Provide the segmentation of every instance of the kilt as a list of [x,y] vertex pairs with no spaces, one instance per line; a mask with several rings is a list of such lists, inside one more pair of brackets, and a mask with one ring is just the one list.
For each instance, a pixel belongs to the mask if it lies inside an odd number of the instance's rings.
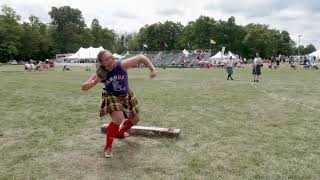
[[133,118],[137,115],[139,114],[139,109],[138,102],[132,91],[129,89],[128,93],[124,95],[118,96],[116,96],[104,90],[102,93],[102,100],[100,112],[100,117],[101,117],[107,114],[110,114],[115,111],[122,111],[124,115],[124,117],[129,119]]
[[261,67],[262,66],[258,65],[257,66],[253,68],[252,74],[255,75],[259,75],[257,76],[261,75]]
[[228,75],[232,75],[233,73],[233,67],[228,67],[227,66],[226,71]]

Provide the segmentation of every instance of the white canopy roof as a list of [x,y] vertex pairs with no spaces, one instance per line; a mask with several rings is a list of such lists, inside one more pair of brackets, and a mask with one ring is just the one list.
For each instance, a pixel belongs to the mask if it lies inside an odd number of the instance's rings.
[[314,56],[319,57],[320,55],[320,50],[318,50],[312,53],[308,55],[310,56]]
[[237,55],[233,54],[230,50],[228,53],[228,57],[230,57],[230,56],[234,59],[238,58],[237,57]]
[[222,58],[220,57],[225,58],[227,57],[225,55],[221,56],[222,54],[220,50],[217,54],[209,58],[211,60],[217,59],[221,59]]
[[98,53],[103,50],[105,49],[101,46],[97,48],[90,47],[88,48],[82,48],[82,47],[74,54],[71,56],[65,58],[67,59],[93,59],[97,58]]
[[183,50],[183,54],[187,57],[188,57],[190,53],[185,49]]

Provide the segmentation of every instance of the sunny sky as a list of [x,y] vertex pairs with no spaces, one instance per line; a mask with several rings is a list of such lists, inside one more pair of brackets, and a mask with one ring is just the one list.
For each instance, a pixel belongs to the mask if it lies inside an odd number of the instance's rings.
[[248,0],[243,0],[239,1],[233,0],[137,0],[91,0],[87,1],[71,0],[1,0],[0,5],[6,4],[15,9],[19,15],[21,15],[23,21],[27,21],[30,14],[36,15],[44,22],[50,22],[51,20],[48,14],[52,6],[58,7],[68,5],[72,7],[81,10],[86,22],[87,26],[91,24],[92,19],[97,18],[102,26],[113,29],[117,32],[137,32],[142,25],[170,20],[176,22],[180,22],[185,25],[190,21],[196,19],[201,15],[211,16],[216,19],[226,20],[231,16],[235,16],[237,24],[245,25],[249,23],[260,23],[269,24],[272,28],[276,28],[282,30],[287,30],[291,35],[292,39],[298,42],[298,35],[302,35],[301,40],[301,44],[306,45],[312,42],[319,50],[320,46],[320,26],[317,19],[320,19],[320,0],[270,0],[266,1]]

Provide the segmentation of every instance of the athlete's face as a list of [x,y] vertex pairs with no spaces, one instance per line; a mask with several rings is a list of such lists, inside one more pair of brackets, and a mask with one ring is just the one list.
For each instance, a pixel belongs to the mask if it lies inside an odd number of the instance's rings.
[[102,66],[107,67],[113,64],[114,60],[114,58],[113,58],[111,53],[110,52],[106,52],[102,57],[100,62]]

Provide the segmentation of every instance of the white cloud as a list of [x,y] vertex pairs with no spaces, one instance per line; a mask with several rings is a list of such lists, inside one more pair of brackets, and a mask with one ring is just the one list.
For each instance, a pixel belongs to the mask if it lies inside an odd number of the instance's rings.
[[178,9],[172,8],[167,8],[169,9],[164,9],[157,11],[157,14],[164,16],[180,15],[183,15],[183,12]]
[[123,11],[117,11],[113,13],[113,16],[120,18],[129,19],[136,19],[137,17],[135,15],[131,14],[127,13],[129,12]]
[[31,14],[38,16],[43,22],[50,22],[50,17],[48,14],[52,6],[58,7],[67,5],[81,10],[86,21],[87,26],[90,26],[92,19],[97,18],[103,27],[104,26],[113,29],[117,32],[131,32],[138,31],[140,27],[145,25],[168,20],[179,22],[185,25],[190,21],[193,21],[201,15],[206,15],[218,19],[226,20],[229,16],[234,16],[238,24],[245,25],[249,23],[262,23],[269,24],[271,28],[277,28],[281,30],[286,30],[290,33],[292,38],[297,41],[299,34],[303,35],[300,44],[313,43],[320,49],[320,40],[316,39],[320,36],[320,25],[317,23],[320,16],[320,0],[270,0],[266,1],[246,0],[237,1],[235,0],[200,0],[196,1],[192,0],[141,0],[137,1],[123,0],[110,0],[106,1],[96,0],[85,1],[71,0],[2,0],[0,5],[6,4],[16,9],[17,13],[21,15],[25,22]]

